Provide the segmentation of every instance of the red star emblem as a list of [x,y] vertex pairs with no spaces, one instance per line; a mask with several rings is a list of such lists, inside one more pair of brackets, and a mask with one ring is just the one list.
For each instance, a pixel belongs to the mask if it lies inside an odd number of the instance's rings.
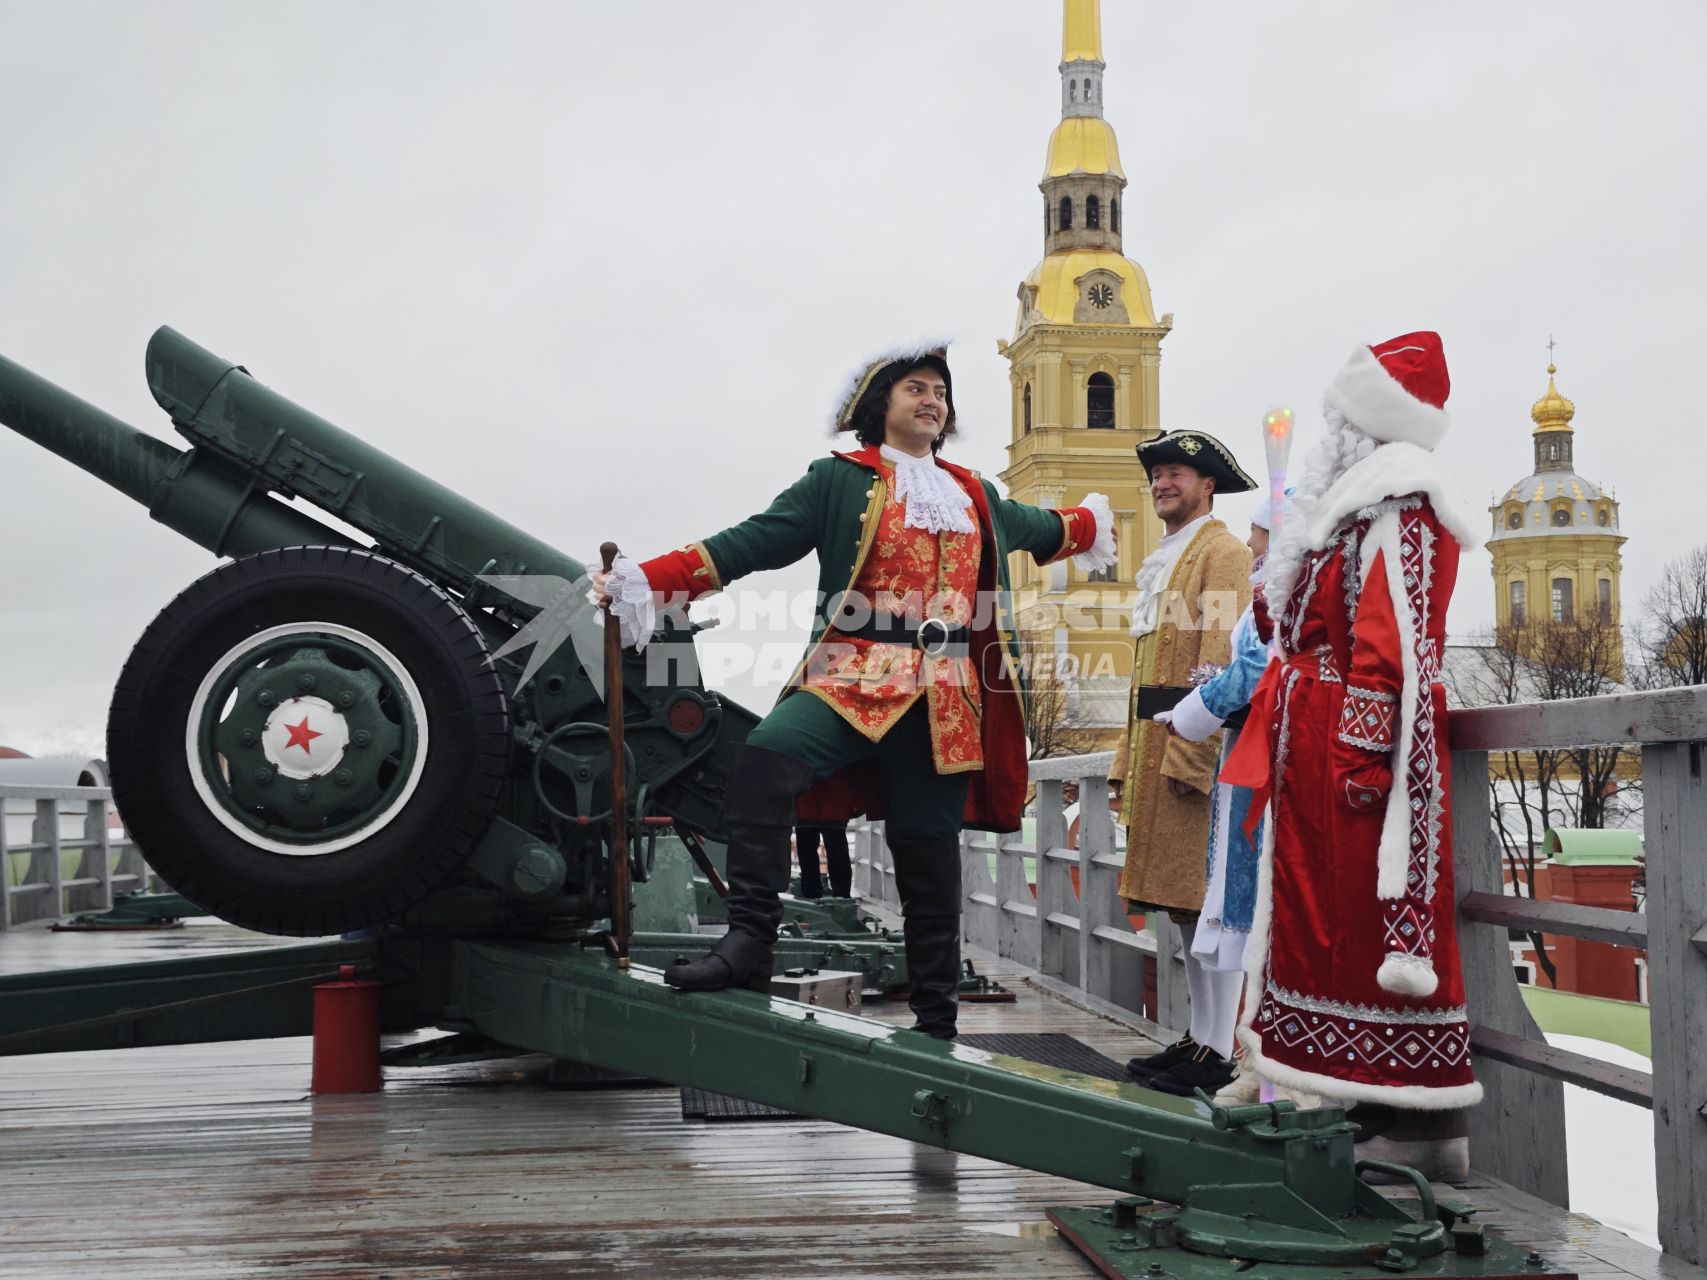
[[284,749],[288,749],[293,746],[302,748],[307,753],[311,753],[310,742],[320,736],[324,736],[321,732],[310,729],[307,715],[299,724],[294,726],[286,725],[289,737]]

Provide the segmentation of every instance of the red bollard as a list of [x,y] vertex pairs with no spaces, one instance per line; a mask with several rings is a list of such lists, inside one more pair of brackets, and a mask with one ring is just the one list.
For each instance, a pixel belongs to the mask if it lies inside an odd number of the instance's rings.
[[379,1014],[379,981],[356,980],[354,965],[342,965],[338,981],[314,986],[312,1079],[311,1089],[314,1094],[337,1094],[371,1092],[381,1089]]

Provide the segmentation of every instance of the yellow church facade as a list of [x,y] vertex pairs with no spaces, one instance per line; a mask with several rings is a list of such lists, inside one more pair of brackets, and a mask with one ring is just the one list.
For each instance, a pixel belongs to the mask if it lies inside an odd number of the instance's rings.
[[1573,420],[1577,408],[1556,389],[1556,366],[1549,363],[1547,392],[1532,406],[1534,470],[1491,504],[1492,529],[1488,545],[1492,560],[1497,626],[1501,635],[1518,638],[1549,622],[1597,621],[1605,626],[1612,678],[1622,679],[1621,604],[1620,588],[1622,535],[1618,500],[1609,490],[1579,474],[1575,468]]
[[1111,746],[1124,724],[1133,653],[1128,614],[1136,569],[1162,536],[1134,448],[1161,430],[1159,379],[1162,341],[1172,328],[1172,315],[1156,316],[1146,273],[1123,252],[1125,178],[1113,129],[1103,117],[1103,69],[1099,0],[1064,0],[1061,118],[1049,140],[1042,179],[1044,257],[1019,286],[1013,338],[997,344],[1010,363],[1012,431],[1003,478],[1012,497],[1044,505],[1070,505],[1092,490],[1108,494],[1117,520],[1119,565],[1091,577],[1065,563],[1039,567],[1017,556],[1011,566],[1024,641],[1034,658],[1053,653],[1077,749]]

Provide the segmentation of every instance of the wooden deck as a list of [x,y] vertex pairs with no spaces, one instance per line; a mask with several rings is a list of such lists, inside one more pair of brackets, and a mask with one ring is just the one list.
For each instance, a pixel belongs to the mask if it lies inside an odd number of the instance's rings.
[[[683,1122],[676,1088],[568,1092],[547,1087],[545,1059],[389,1071],[383,1094],[317,1099],[308,1095],[310,1042],[296,1039],[0,1059],[0,1276],[220,1278],[266,1274],[313,1277],[1073,1277],[1096,1273],[1043,1222],[1045,1205],[1108,1202],[1107,1191],[819,1121]],[[1594,1224],[1491,1184],[1475,1183],[1453,1194],[1480,1204],[1507,1237],[1587,1276],[1707,1280],[1697,1268],[1662,1263],[1655,1252]],[[30,927],[0,939],[0,973],[112,962],[274,942],[213,923],[159,935],[54,935]],[[1016,1005],[966,1005],[963,1030],[1065,1032],[1122,1061],[1147,1044],[1132,1027],[1074,1006],[993,960],[988,970],[1021,994]],[[905,1006],[877,1005],[867,1012],[889,1022],[907,1018]]]

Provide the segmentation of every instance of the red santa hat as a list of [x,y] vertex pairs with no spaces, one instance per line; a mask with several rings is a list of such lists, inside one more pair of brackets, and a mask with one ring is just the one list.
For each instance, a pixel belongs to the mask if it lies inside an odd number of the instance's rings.
[[1442,439],[1451,420],[1443,407],[1449,395],[1450,381],[1439,334],[1425,331],[1407,334],[1376,345],[1358,347],[1326,389],[1326,401],[1366,434],[1382,442],[1406,441],[1433,450]]

